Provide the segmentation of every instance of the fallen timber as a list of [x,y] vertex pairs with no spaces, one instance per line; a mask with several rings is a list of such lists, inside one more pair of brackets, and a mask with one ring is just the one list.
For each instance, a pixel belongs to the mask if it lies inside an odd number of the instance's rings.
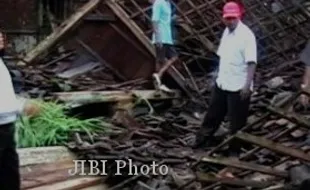
[[[131,160],[134,165],[138,168],[156,161],[160,165],[167,165],[170,171],[168,175],[160,176],[166,180],[165,186],[169,186],[169,189],[188,189],[201,187],[202,184],[209,184],[213,182],[214,184],[210,186],[202,186],[209,190],[219,185],[230,186],[249,187],[263,189],[281,184],[281,180],[286,180],[290,177],[288,172],[290,163],[296,158],[301,161],[309,161],[309,156],[296,146],[297,149],[284,146],[280,143],[275,141],[270,141],[267,132],[267,137],[261,137],[240,132],[233,137],[249,142],[259,147],[268,149],[272,152],[261,152],[262,155],[258,154],[261,149],[255,147],[249,150],[239,159],[244,159],[244,161],[215,156],[201,151],[193,150],[190,146],[193,133],[197,128],[187,120],[178,117],[174,111],[172,121],[148,116],[143,116],[136,118],[132,118],[132,121],[139,120],[138,124],[134,125],[127,123],[120,125],[119,131],[123,131],[123,134],[108,136],[96,139],[95,144],[90,145],[86,137],[81,137],[82,141],[78,144],[74,141],[70,146],[71,150],[83,156],[83,158],[91,160],[108,160],[110,172],[109,178],[111,181],[120,180],[113,173],[116,169],[113,165],[113,161],[117,160]],[[138,189],[143,187],[147,188],[160,189],[159,183],[155,186],[156,176],[148,175],[142,175],[139,179],[132,179],[129,174],[127,184],[123,183],[121,188],[125,188]],[[220,174],[223,168],[219,166],[225,166],[229,168],[233,168],[233,179],[228,179],[213,175]],[[290,96],[283,101],[279,107],[289,104],[301,94],[301,91],[297,94]],[[286,134],[295,131],[291,130],[286,129],[280,130],[273,140],[278,140]],[[267,181],[250,180],[249,176],[245,180],[243,177],[252,175],[253,171],[257,177],[267,178]],[[260,125],[265,121],[261,119],[250,126]],[[284,160],[275,154],[277,153],[289,156]],[[274,155],[268,159],[263,157],[270,154]],[[212,154],[221,152],[220,147]],[[128,172],[129,168],[124,168],[123,172]],[[247,131],[254,130],[249,126]],[[197,167],[187,167],[194,164]],[[187,124],[187,128],[182,126]],[[264,165],[268,163],[268,167]]]
[[62,101],[67,102],[74,104],[78,103],[79,104],[91,103],[110,102],[114,102],[121,101],[138,99],[147,100],[158,100],[173,99],[180,98],[180,92],[176,90],[171,93],[168,94],[162,91],[150,90],[132,90],[127,92],[125,91],[95,91],[89,92],[85,91],[81,92],[67,92],[53,93],[55,99]]
[[73,153],[69,151],[66,147],[58,146],[60,147],[48,147],[30,148],[26,148],[18,149],[18,152],[20,160],[21,184],[21,190],[52,190],[69,189],[98,190],[104,190],[108,188],[102,183],[102,177],[98,176],[74,176],[70,175],[68,171],[72,170],[76,167],[74,164],[74,160],[77,159]]

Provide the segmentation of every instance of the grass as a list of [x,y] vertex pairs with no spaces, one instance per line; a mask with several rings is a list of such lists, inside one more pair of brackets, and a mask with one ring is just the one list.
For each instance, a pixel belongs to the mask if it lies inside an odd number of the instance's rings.
[[65,145],[68,141],[73,132],[86,133],[92,138],[96,133],[102,133],[109,124],[104,122],[102,118],[95,118],[83,120],[73,117],[67,116],[65,112],[67,108],[63,105],[55,102],[51,102],[35,101],[42,109],[42,110],[39,116],[31,118],[24,116],[20,117],[16,124],[16,128],[15,139],[16,139],[18,148],[35,147]]

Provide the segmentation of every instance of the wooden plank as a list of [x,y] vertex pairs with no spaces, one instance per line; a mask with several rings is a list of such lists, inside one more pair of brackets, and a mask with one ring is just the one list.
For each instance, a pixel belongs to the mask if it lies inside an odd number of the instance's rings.
[[26,148],[22,148],[17,150],[17,151],[19,155],[20,162],[20,166],[23,166],[35,164],[51,163],[69,160],[72,160],[76,158],[74,154],[69,151],[66,147],[60,146],[54,146],[52,147],[46,147]]
[[63,170],[55,171],[53,172],[48,174],[31,177],[22,177],[22,189],[34,188],[37,187],[53,183],[62,181],[66,181],[71,178],[72,178],[76,177],[69,174],[69,169],[61,169]]
[[114,21],[113,22],[117,20],[115,16],[115,15],[110,14],[102,15],[104,14],[92,13],[94,14],[90,14],[85,17],[84,18],[85,21],[99,21],[110,22]]
[[286,187],[285,186],[284,184],[280,184],[273,186],[263,189],[261,190],[282,190]]
[[73,160],[66,160],[68,161],[54,162],[56,163],[39,164],[23,166],[20,169],[20,173],[23,178],[27,178],[32,177],[43,175],[54,172],[58,170],[74,168],[75,165],[74,164]]
[[103,179],[102,177],[81,177],[77,178],[69,180],[62,182],[52,184],[39,187],[35,188],[27,189],[28,190],[75,190],[90,187],[101,184]]
[[180,92],[176,90],[172,93],[171,94],[167,94],[161,91],[149,90],[133,90],[128,92],[124,91],[89,91],[75,92],[55,93],[53,94],[55,98],[61,101],[73,103],[77,103],[81,104],[85,103],[110,102],[115,102],[129,100],[133,100],[137,97],[138,98],[150,100],[157,100],[172,99],[179,98],[180,96]]
[[91,0],[83,6],[75,13],[70,17],[54,30],[54,32],[49,35],[46,39],[41,42],[33,49],[29,52],[23,60],[18,62],[17,65],[25,65],[25,63],[32,63],[36,60],[37,60],[39,56],[45,53],[48,53],[49,51],[59,40],[62,37],[72,29],[81,21],[82,21],[83,17],[95,8],[100,2],[100,0]]
[[223,165],[236,168],[249,170],[271,175],[275,176],[284,177],[284,178],[288,177],[288,173],[284,171],[280,171],[270,168],[272,167],[263,166],[256,164],[245,162],[244,162],[237,160],[226,158],[217,158],[207,157],[203,157],[201,161],[210,163]]
[[300,150],[291,148],[272,141],[265,138],[256,136],[241,132],[238,132],[235,137],[244,141],[247,142],[254,144],[258,146],[266,148],[276,152],[296,158],[306,161],[310,162],[310,155]]
[[[21,167],[21,171],[22,189],[30,189],[32,188],[39,189],[43,188],[51,186],[49,185],[55,186],[55,184],[60,186],[65,185],[68,181],[72,181],[74,182],[78,176],[70,176],[68,173],[69,170],[75,168],[74,162],[71,160],[67,160],[69,161],[64,161],[60,162],[44,164],[40,164],[29,166],[25,166]],[[89,184],[84,188],[85,185],[81,184],[83,186],[81,190],[103,190],[108,189],[106,185],[104,184],[100,184],[94,183],[96,184]],[[83,176],[78,177],[82,178]]]
[[60,78],[69,79],[73,77],[77,77],[78,76],[83,75],[93,70],[101,65],[99,62],[89,62],[84,64],[73,68],[69,68],[69,69],[61,73],[60,73],[56,75]]

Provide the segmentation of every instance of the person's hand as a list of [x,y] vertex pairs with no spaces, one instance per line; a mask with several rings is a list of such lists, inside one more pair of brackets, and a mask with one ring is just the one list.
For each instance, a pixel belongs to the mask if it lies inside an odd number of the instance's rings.
[[300,103],[305,107],[307,107],[309,104],[309,97],[307,95],[303,94],[300,96]]
[[[301,94],[299,100],[299,102],[303,105],[301,106],[307,107],[309,104],[309,97],[305,94]],[[302,90],[310,92],[309,91],[309,86],[307,85],[302,84],[301,87]]]
[[250,85],[246,84],[242,89],[240,93],[241,97],[243,100],[248,98],[251,94]]
[[37,104],[29,100],[28,99],[25,103],[23,111],[23,114],[27,116],[28,117],[34,117],[38,116],[41,112],[42,111],[40,106]]
[[4,39],[4,35],[1,31],[0,34],[0,50],[4,49],[5,44]]

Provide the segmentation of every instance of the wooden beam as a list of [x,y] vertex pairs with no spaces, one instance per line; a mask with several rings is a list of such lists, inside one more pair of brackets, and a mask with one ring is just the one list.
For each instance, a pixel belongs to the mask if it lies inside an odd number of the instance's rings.
[[73,160],[68,160],[64,161],[56,161],[51,163],[41,164],[34,164],[20,167],[20,173],[22,178],[27,179],[32,178],[30,177],[35,177],[47,174],[60,170],[64,169],[68,169],[68,170],[75,167],[75,164]]
[[133,90],[128,92],[124,91],[89,91],[75,92],[55,93],[53,94],[55,98],[61,101],[72,103],[76,103],[80,104],[87,103],[110,102],[116,102],[130,100],[134,100],[135,98],[139,98],[147,100],[161,100],[179,98],[180,96],[180,92],[176,91],[173,92],[175,93],[167,94],[165,93],[160,91],[150,90]]
[[23,166],[37,164],[50,163],[62,161],[72,160],[76,158],[74,154],[67,149],[66,147],[60,146],[54,146],[52,147],[43,147],[27,148],[23,148],[17,149],[20,161],[20,166]]
[[[66,186],[68,186],[64,189],[77,189],[76,184],[71,182],[78,181],[82,182],[78,186],[82,185],[85,190],[93,189],[94,190],[102,190],[108,187],[103,183],[94,183],[96,184],[88,183],[83,183],[84,180],[86,176],[80,176],[77,174],[72,176],[68,173],[70,169],[71,170],[75,170],[76,166],[72,159],[67,161],[55,161],[51,163],[45,164],[39,164],[24,166],[20,168],[21,174],[21,189],[36,189],[40,190],[51,189],[62,189]],[[89,172],[89,167],[84,165],[84,172]],[[103,180],[103,176],[92,176],[95,178],[100,178]],[[81,166],[77,166],[77,170],[81,172]]]
[[3,29],[3,32],[6,34],[11,34],[26,35],[35,35],[39,32],[35,30],[23,29],[15,29],[17,30],[9,29]]
[[261,190],[282,190],[286,187],[285,186],[284,184],[279,184],[275,185]]
[[[66,169],[57,170],[53,172],[42,175],[37,176],[33,177],[27,177],[22,180],[22,183],[21,188],[23,189],[38,188],[38,187],[54,183],[70,180],[72,178],[76,176],[71,176],[68,171],[70,171],[71,168],[65,168]],[[78,168],[77,172],[81,172],[81,170],[82,169]],[[72,168],[73,169],[74,169],[74,165]]]
[[[34,188],[27,189],[30,190],[72,190],[81,189],[98,185],[102,184],[103,178],[99,176],[100,177],[90,176],[83,176],[72,179],[68,179],[63,181],[50,184]],[[105,188],[103,190],[107,187],[104,186],[100,186],[103,187]]]
[[272,168],[271,167],[263,166],[256,164],[245,162],[240,161],[227,158],[217,158],[207,157],[203,157],[201,161],[210,163],[223,165],[236,168],[241,169],[249,170],[262,173],[271,175],[275,176],[284,177],[284,178],[288,177],[288,173],[284,171],[279,171]]
[[130,18],[128,14],[119,6],[115,0],[107,0],[105,1],[108,6],[116,15],[133,33],[148,50],[155,58],[156,54],[155,49],[147,37],[137,24],[131,19]]
[[116,19],[115,15],[109,14],[104,15],[102,14],[91,14],[89,15],[83,18],[85,19],[82,20],[89,21],[99,21],[108,22],[112,22],[116,21]]
[[44,40],[38,44],[35,48],[30,51],[23,60],[18,62],[17,65],[25,65],[25,63],[32,63],[35,61],[37,61],[38,57],[42,55],[43,54],[50,52],[49,51],[59,40],[62,37],[69,31],[74,27],[81,21],[82,21],[83,17],[95,8],[101,1],[99,0],[90,0],[90,1],[80,8],[78,11],[56,28],[56,30],[52,33]]
[[282,154],[286,155],[309,162],[310,160],[310,155],[300,150],[291,148],[272,141],[265,138],[256,136],[241,132],[238,132],[235,137],[244,141],[247,142],[260,146],[279,153]]

